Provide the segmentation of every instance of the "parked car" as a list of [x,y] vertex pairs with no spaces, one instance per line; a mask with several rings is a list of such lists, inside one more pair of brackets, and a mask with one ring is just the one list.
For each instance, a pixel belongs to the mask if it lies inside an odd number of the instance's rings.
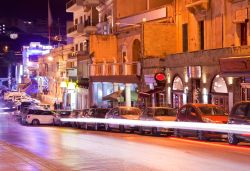
[[62,126],[66,123],[64,123],[60,120],[63,118],[69,118],[69,117],[71,113],[71,111],[69,110],[58,110],[54,111],[55,115],[54,120],[54,124],[57,125]]
[[53,113],[53,112],[49,110],[33,109],[29,109],[26,116],[25,115],[25,120],[27,124],[35,125],[46,124],[54,124],[53,121],[54,121],[55,113]]
[[[228,122],[228,124],[235,124],[246,125],[250,125],[250,101],[241,101],[243,102],[236,103],[233,107],[229,115]],[[237,145],[239,142],[244,141],[250,142],[250,135],[248,134],[240,134],[228,133],[228,143],[233,145]]]
[[[83,115],[83,110],[81,109],[76,109],[74,110],[73,110],[69,116],[69,118],[77,118],[82,115]],[[69,125],[72,127],[76,127],[80,128],[79,125],[79,123],[77,122],[69,122]]]
[[[85,118],[85,117],[89,111],[91,109],[83,109],[82,111],[78,113],[77,118]],[[82,128],[86,129],[86,124],[83,122],[77,122],[75,123],[78,128]]]
[[3,102],[0,102],[0,112],[14,112],[16,109],[16,107],[13,102],[9,101],[4,101],[6,102],[1,101]]
[[[222,123],[226,124],[228,119],[228,114],[220,106],[212,104],[206,104],[190,103],[192,104],[187,104],[181,107],[178,112],[177,117],[177,121],[184,122],[194,122],[213,123]],[[194,136],[201,140],[205,140],[215,138],[226,138],[226,135],[222,133],[205,131],[194,130],[174,129],[174,135],[178,137],[181,136]]]
[[[126,119],[135,120],[139,120],[139,116],[140,116],[142,112],[139,108],[135,107],[117,107],[112,109],[106,114],[105,118],[108,119]],[[122,132],[126,132],[124,131],[129,130],[132,132],[135,132],[133,131],[138,130],[138,126],[133,125],[129,125],[113,124],[105,124],[105,129],[106,131],[110,131],[112,129],[119,129],[121,133]]]
[[[139,119],[145,121],[174,121],[176,120],[177,110],[170,107],[149,107],[145,109]],[[162,133],[166,133],[164,134],[170,135],[173,133],[173,129],[164,128],[156,127],[146,127],[140,126],[139,129],[139,134],[144,134],[145,132],[149,132],[154,135],[159,135]]]
[[[91,108],[93,109],[89,109],[85,116],[85,118],[89,118],[89,119],[93,118],[97,118],[104,119],[106,115],[107,111],[108,113],[110,109],[104,108]],[[102,128],[105,128],[105,124],[101,123],[85,123],[84,126],[85,124],[85,128],[87,131],[90,127],[91,128],[97,131],[98,130]]]

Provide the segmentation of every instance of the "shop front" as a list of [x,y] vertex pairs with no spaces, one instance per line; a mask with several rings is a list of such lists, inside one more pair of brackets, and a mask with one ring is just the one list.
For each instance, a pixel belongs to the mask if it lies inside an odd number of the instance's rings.
[[227,112],[229,107],[228,104],[228,90],[226,82],[223,77],[219,76],[221,75],[216,75],[212,82],[211,91],[211,103],[214,104],[218,105],[225,109]]
[[232,105],[237,102],[241,101],[250,100],[250,65],[249,60],[250,62],[250,56],[241,56],[237,57],[220,58],[220,63],[221,75],[225,78],[227,82],[231,87],[231,89],[228,89],[228,93],[229,97],[231,92],[234,96],[228,98],[229,109],[231,109]]
[[179,76],[175,76],[174,81],[173,79],[172,94],[172,102],[173,108],[178,108],[182,106],[185,99],[183,98],[187,98],[186,97],[184,93],[184,88],[183,83],[180,77]]
[[121,106],[136,106],[137,104],[138,99],[137,90],[137,84],[131,83],[122,83],[102,82],[94,82],[93,85],[93,104],[97,106],[104,107],[113,107],[118,105]]

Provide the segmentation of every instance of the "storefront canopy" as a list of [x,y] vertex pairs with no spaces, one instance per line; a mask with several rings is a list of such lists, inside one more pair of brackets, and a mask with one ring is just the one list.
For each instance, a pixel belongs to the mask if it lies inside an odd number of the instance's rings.
[[163,93],[164,91],[164,89],[160,88],[156,88],[145,92],[139,92],[139,95],[142,97],[146,97],[150,96],[155,93]]
[[[115,92],[114,92],[108,95],[103,97],[102,100],[105,101],[113,101],[124,102],[125,100],[125,91],[120,90]],[[138,99],[138,94],[136,92],[132,91],[131,94],[131,101],[137,101]]]

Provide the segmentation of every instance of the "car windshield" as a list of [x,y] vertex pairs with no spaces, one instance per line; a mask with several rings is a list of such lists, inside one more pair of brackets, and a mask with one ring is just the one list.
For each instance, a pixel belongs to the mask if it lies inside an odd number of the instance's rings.
[[136,108],[121,108],[121,115],[140,115],[141,112],[140,109]]
[[215,106],[203,106],[199,107],[200,111],[205,115],[218,116],[222,116],[226,115],[226,113],[221,107]]
[[155,109],[154,114],[154,116],[176,116],[176,110],[171,108],[157,108],[159,109]]

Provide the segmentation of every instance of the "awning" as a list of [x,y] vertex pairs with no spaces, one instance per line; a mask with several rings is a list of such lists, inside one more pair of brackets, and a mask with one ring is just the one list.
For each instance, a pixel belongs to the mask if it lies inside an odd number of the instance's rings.
[[[102,100],[105,101],[111,101],[124,102],[125,100],[125,91],[120,90],[115,92],[114,92],[108,95],[103,97]],[[138,99],[138,93],[134,92],[136,91],[131,91],[131,101],[137,101]]]
[[157,88],[144,92],[139,92],[139,94],[141,97],[145,97],[150,96],[155,93],[163,93],[165,90],[162,88]]
[[108,95],[103,97],[102,100],[107,101],[120,101],[121,99],[122,97],[123,99],[122,92],[121,90],[118,91],[114,92]]

